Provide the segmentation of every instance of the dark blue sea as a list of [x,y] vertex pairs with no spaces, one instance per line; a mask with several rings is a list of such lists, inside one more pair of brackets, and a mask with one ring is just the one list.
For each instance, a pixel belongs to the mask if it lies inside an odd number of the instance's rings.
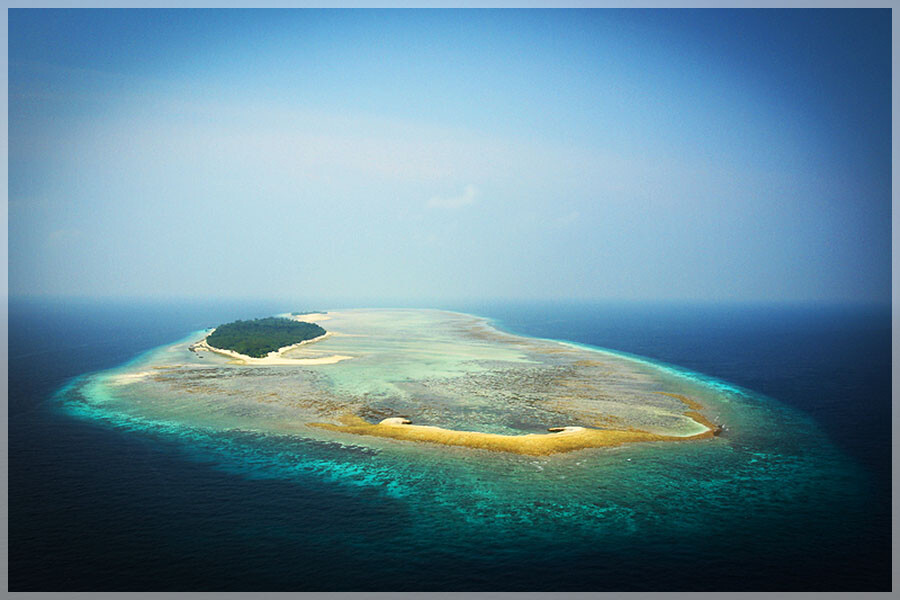
[[[821,431],[822,443],[834,448],[849,468],[840,494],[831,487],[786,502],[781,514],[769,499],[757,515],[749,501],[737,515],[720,506],[721,516],[683,537],[678,528],[640,529],[641,534],[577,545],[558,543],[536,548],[509,535],[492,543],[469,543],[474,529],[460,524],[458,540],[446,533],[456,525],[443,517],[440,546],[428,545],[405,497],[380,493],[377,486],[348,486],[337,479],[309,476],[257,476],[231,459],[195,452],[186,440],[108,426],[61,411],[56,392],[79,375],[118,366],[148,350],[183,338],[190,332],[235,319],[260,317],[297,309],[297,303],[198,301],[159,302],[9,301],[9,591],[229,590],[370,591],[840,590],[885,591],[891,590],[891,308],[688,304],[493,303],[434,306],[493,318],[502,329],[525,335],[566,340],[627,352],[695,371],[756,392],[811,419]],[[666,487],[652,509],[675,523],[692,509],[665,502]],[[642,506],[626,507],[638,524]]]

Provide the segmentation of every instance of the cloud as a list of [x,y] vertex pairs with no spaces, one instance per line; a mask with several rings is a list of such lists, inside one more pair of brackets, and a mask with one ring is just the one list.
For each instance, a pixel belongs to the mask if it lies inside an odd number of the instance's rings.
[[472,185],[467,185],[461,194],[449,197],[440,197],[436,196],[429,199],[427,206],[431,208],[458,209],[475,203],[479,195],[478,189]]

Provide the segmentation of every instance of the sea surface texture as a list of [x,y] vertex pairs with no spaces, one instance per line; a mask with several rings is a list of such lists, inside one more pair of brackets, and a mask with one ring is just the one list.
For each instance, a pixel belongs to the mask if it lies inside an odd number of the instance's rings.
[[[334,335],[288,353],[287,357],[353,356],[336,364],[245,365],[228,357],[190,350],[217,323],[296,310],[285,306],[114,305],[13,303],[10,315],[10,590],[27,590],[655,590],[890,589],[890,312],[855,309],[485,305],[439,310],[331,310],[319,323]],[[562,452],[539,456],[360,435],[310,425],[339,422],[349,414],[373,423],[392,416],[446,429],[512,435],[547,434],[548,427],[636,429],[676,438]],[[708,422],[725,426],[719,436],[687,440],[709,428],[688,415],[683,398],[697,404]]]

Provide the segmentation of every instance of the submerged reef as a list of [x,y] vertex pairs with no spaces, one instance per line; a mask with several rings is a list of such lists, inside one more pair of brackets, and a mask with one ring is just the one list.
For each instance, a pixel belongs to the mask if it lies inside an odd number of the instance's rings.
[[[358,444],[412,442],[532,455],[544,455],[637,442],[679,442],[709,439],[721,431],[715,412],[705,408],[716,392],[645,361],[572,344],[513,335],[498,330],[488,320],[470,315],[434,310],[393,310],[381,309],[312,313],[231,324],[246,331],[300,327],[310,335],[323,332],[307,342],[286,347],[264,358],[250,358],[214,347],[217,332],[233,333],[227,325],[198,341],[196,337],[150,354],[126,368],[102,375],[93,384],[102,387],[108,403],[129,414],[178,420],[218,428],[243,428]],[[329,334],[313,322],[297,321],[329,320]]]
[[[816,554],[829,543],[835,556],[868,535],[858,531],[868,485],[855,464],[837,451],[814,421],[781,403],[715,378],[616,351],[506,333],[486,318],[436,310],[342,310],[283,317],[327,324],[328,334],[265,358],[234,357],[204,345],[208,331],[196,331],[175,342],[154,349],[115,369],[84,374],[70,381],[54,398],[67,413],[151,442],[147,447],[234,475],[220,479],[224,494],[212,500],[231,507],[227,489],[247,489],[250,520],[266,493],[273,511],[261,523],[282,541],[281,522],[294,517],[296,548],[320,544],[308,553],[333,564],[332,548],[346,548],[348,560],[365,553],[380,570],[385,556],[395,556],[398,573],[419,572],[416,562],[449,550],[452,565],[466,565],[471,556],[498,557],[531,573],[536,556],[550,556],[549,582],[562,564],[575,564],[576,578],[605,564],[609,569],[594,581],[607,581],[623,568],[636,572],[677,548],[703,550],[699,563],[710,565],[729,555],[728,576],[757,557],[787,549],[760,572],[768,576],[776,565]],[[670,586],[680,578],[684,561],[675,561],[659,580]],[[260,527],[239,528],[242,542]],[[609,563],[609,556],[632,556],[626,563]],[[168,528],[172,513],[167,502],[163,520]],[[586,548],[600,552],[581,563]],[[309,537],[309,522],[322,525]],[[497,562],[484,566],[495,574]],[[562,579],[550,587],[565,589]]]

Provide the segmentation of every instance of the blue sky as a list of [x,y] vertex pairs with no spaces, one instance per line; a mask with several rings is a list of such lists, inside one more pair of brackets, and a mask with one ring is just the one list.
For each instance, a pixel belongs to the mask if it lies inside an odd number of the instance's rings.
[[568,299],[867,302],[890,302],[891,230],[891,27],[889,11],[257,11],[11,10],[9,17],[9,282],[11,295],[285,298],[314,297],[432,299]]

